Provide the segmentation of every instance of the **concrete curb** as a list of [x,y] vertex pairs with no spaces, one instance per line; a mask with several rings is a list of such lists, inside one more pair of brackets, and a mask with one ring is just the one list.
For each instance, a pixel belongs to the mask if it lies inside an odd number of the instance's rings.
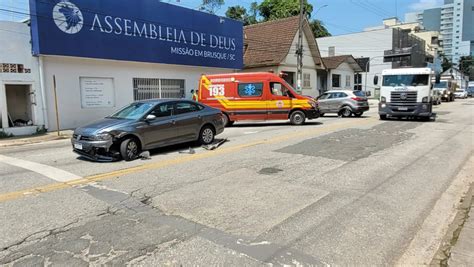
[[1,148],[26,145],[30,144],[34,144],[52,141],[59,140],[68,139],[72,137],[72,131],[66,131],[63,133],[59,136],[58,137],[56,133],[49,133],[42,135],[37,135],[22,137],[15,137],[3,139],[0,140],[0,148]]

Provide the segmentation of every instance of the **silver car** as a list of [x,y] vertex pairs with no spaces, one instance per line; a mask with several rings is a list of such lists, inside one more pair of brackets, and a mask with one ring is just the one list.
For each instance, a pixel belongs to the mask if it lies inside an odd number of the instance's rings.
[[359,117],[365,112],[369,110],[369,104],[366,95],[363,91],[337,90],[332,90],[324,93],[317,98],[319,106],[320,112],[320,116],[324,116],[325,113],[335,113],[343,117],[349,117],[352,115]]
[[157,99],[135,102],[123,108],[114,114],[96,122],[80,127],[75,130],[71,140],[74,152],[87,158],[99,161],[110,161],[122,158],[128,161],[138,158],[141,151],[185,142],[198,141],[202,144],[209,144],[214,141],[214,137],[224,131],[223,115],[220,110],[192,101],[172,99]]

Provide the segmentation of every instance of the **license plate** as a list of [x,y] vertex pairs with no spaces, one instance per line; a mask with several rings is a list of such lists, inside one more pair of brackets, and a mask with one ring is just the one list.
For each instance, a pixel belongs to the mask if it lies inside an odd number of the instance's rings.
[[83,148],[82,144],[78,143],[74,143],[74,148],[77,149],[82,150]]
[[399,107],[398,110],[402,111],[406,111],[409,109],[406,107]]

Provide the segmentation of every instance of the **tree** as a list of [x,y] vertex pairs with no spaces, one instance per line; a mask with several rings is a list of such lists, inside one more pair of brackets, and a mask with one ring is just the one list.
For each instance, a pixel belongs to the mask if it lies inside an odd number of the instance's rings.
[[[264,21],[284,18],[299,15],[300,11],[300,0],[265,0],[258,6],[258,10]],[[303,0],[304,2],[304,10],[307,17],[310,18],[313,7],[307,0]]]
[[215,14],[225,3],[224,0],[202,0],[202,2],[200,6],[199,5],[199,10],[202,11],[207,12],[211,14]]
[[257,18],[257,12],[256,7],[258,6],[256,2],[252,2],[250,9],[250,13],[243,7],[238,5],[229,7],[228,8],[226,12],[226,17],[237,20],[242,21],[245,25],[249,25],[253,24],[258,23]]
[[453,64],[452,63],[448,58],[443,55],[439,55],[442,57],[442,62],[441,64],[443,72],[451,68]]
[[466,75],[471,77],[472,75],[471,73],[474,68],[474,58],[471,56],[461,56],[459,62],[459,69]]
[[248,14],[247,15],[247,10],[243,7],[239,5],[235,6],[228,7],[228,8],[225,14],[226,16],[226,17],[237,20],[244,21]]
[[320,20],[312,20],[310,23],[311,28],[315,38],[331,36],[331,35]]

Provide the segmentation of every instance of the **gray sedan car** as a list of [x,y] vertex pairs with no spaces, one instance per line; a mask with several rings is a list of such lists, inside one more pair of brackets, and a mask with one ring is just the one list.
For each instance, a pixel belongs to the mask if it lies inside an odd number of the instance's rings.
[[198,141],[202,144],[208,144],[213,143],[215,135],[222,133],[224,129],[223,118],[221,111],[193,101],[170,99],[155,99],[131,103],[111,116],[76,129],[71,140],[74,152],[93,160],[102,161],[109,161],[122,158],[128,161],[136,159],[142,151],[175,144],[193,141]]

